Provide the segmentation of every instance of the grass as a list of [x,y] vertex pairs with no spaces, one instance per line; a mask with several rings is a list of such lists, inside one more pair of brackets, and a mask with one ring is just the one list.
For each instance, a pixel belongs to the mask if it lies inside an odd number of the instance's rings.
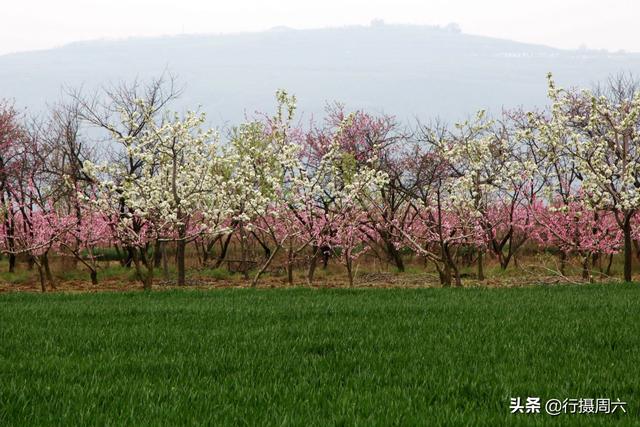
[[12,284],[20,284],[25,283],[31,280],[32,276],[31,272],[25,271],[19,271],[15,273],[11,273],[4,271],[0,271],[0,283],[4,282]]
[[[116,279],[125,280],[130,282],[134,282],[138,280],[135,269],[122,267],[118,263],[106,266],[102,265],[98,267],[98,280],[111,280]],[[78,263],[75,269],[68,269],[58,268],[54,275],[55,275],[56,279],[64,281],[88,281],[90,277],[90,274],[87,268]],[[32,280],[36,280],[37,276],[35,271],[28,271],[20,270],[15,274],[19,276],[24,275],[26,282],[29,278]],[[6,277],[11,277],[10,273],[5,273]],[[0,281],[2,277],[2,273],[0,273]]]
[[226,268],[203,268],[202,269],[194,270],[190,272],[190,276],[201,277],[213,279],[218,280],[228,280],[234,277],[238,277],[238,274],[229,272]]
[[[16,293],[0,295],[0,425],[202,425],[502,425],[510,423],[576,425],[637,424],[640,401],[640,288],[636,285],[590,285],[500,289],[445,289],[313,290],[309,289],[188,291],[44,295]],[[509,415],[510,396],[553,398],[609,397],[628,401],[627,415]]]
[[24,270],[19,270],[13,273],[9,273],[9,265],[8,258],[4,254],[0,253],[0,283],[8,283],[14,285],[23,284],[28,282],[32,280],[33,272],[28,271]]

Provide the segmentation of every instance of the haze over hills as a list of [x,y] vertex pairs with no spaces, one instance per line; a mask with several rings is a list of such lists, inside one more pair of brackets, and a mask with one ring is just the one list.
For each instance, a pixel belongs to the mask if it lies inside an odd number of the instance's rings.
[[552,71],[561,86],[589,86],[619,72],[630,72],[640,75],[640,54],[579,50],[570,51],[460,33],[455,27],[406,26],[377,24],[369,27],[351,27],[310,30],[274,29],[266,32],[225,35],[197,35],[105,41],[78,42],[60,48],[0,56],[0,98],[13,98],[17,105],[36,111],[59,97],[61,85],[90,89],[104,83],[158,76],[166,69],[177,76],[185,91],[179,102],[174,105],[176,109],[203,107],[213,125],[236,123],[255,111],[273,111],[275,90],[282,87],[297,95],[299,108],[305,118],[322,116],[326,102],[339,101],[350,107],[394,114],[401,120],[438,117],[451,121],[463,119],[481,107],[495,112],[504,107],[546,105],[546,73]]

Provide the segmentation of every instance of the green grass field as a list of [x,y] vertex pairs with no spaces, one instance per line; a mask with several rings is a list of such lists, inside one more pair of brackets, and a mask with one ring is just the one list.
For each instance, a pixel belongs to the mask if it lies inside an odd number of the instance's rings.
[[[192,290],[143,293],[47,294],[0,294],[0,425],[404,425],[502,425],[506,424],[633,425],[640,423],[640,287],[636,285],[590,285],[499,289],[438,289],[322,290],[300,289],[196,291]],[[626,415],[509,415],[510,396],[553,398],[618,398],[628,402]]]

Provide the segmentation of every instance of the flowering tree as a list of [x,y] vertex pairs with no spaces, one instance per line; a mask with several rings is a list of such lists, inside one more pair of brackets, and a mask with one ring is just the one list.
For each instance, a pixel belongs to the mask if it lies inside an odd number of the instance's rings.
[[[289,281],[293,281],[292,268],[295,258],[310,245],[314,248],[307,281],[312,282],[317,248],[336,244],[337,228],[333,221],[341,218],[341,214],[353,209],[362,191],[379,184],[385,179],[385,174],[371,167],[373,150],[368,150],[368,159],[359,164],[354,155],[344,150],[344,130],[352,128],[353,115],[346,116],[331,138],[323,137],[304,138],[300,129],[291,126],[295,111],[295,98],[280,90],[277,94],[278,106],[275,115],[263,121],[254,121],[237,128],[226,155],[233,166],[233,182],[240,187],[231,192],[238,210],[237,218],[248,223],[268,239],[273,247],[266,261],[258,271],[253,281],[254,285],[282,247],[287,249],[287,266]],[[352,265],[349,257],[348,268]],[[303,139],[308,142],[303,146]]]
[[[346,197],[339,200],[330,215],[330,222],[333,232],[325,236],[318,236],[322,239],[317,243],[324,243],[334,251],[342,264],[346,267],[349,286],[353,287],[355,274],[353,266],[354,261],[369,249],[371,244],[371,240],[367,234],[368,221],[369,217],[366,210],[362,208],[361,204],[356,200]],[[363,189],[359,189],[356,191],[363,191]]]
[[379,167],[381,144],[388,130],[382,123],[388,123],[387,119],[376,119],[359,111],[345,116],[340,113],[341,122],[333,131],[331,138],[317,138],[307,137],[307,150],[303,157],[304,173],[300,174],[300,192],[308,202],[304,224],[312,234],[314,253],[312,257],[307,281],[311,282],[318,248],[331,249],[335,254],[339,249],[339,258],[346,268],[349,278],[349,284],[353,285],[354,274],[353,261],[376,241],[376,228],[371,227],[372,204],[380,205],[380,194],[388,182],[388,174]]
[[[0,103],[0,251],[9,255],[9,270],[14,271],[17,254],[26,254],[39,271],[42,289],[54,281],[48,264],[51,253],[85,266],[96,284],[100,263],[97,248],[110,245],[127,250],[122,264],[133,265],[146,290],[152,287],[154,272],[167,248],[176,246],[177,284],[185,285],[188,244],[194,242],[204,265],[214,245],[220,243],[219,267],[228,251],[239,249],[241,270],[247,280],[254,265],[253,287],[274,262],[286,269],[288,282],[294,284],[294,267],[305,264],[308,284],[313,281],[317,261],[334,258],[345,265],[351,286],[354,282],[356,259],[368,250],[404,270],[402,251],[407,249],[433,263],[444,286],[461,285],[460,264],[477,262],[479,280],[484,278],[483,258],[490,254],[505,270],[523,246],[559,250],[562,274],[567,257],[581,257],[584,278],[602,257],[624,251],[624,280],[631,280],[633,242],[640,234],[636,215],[640,205],[640,93],[633,81],[620,76],[606,87],[585,91],[559,89],[549,77],[550,110],[531,112],[507,111],[493,121],[480,111],[474,118],[452,126],[420,124],[413,137],[402,135],[393,117],[357,111],[350,113],[338,104],[329,108],[323,126],[294,124],[296,98],[283,91],[276,92],[277,108],[273,116],[261,116],[231,129],[228,141],[219,144],[217,134],[204,128],[205,116],[196,112],[170,113],[166,106],[178,93],[161,79],[147,85],[131,84],[102,89],[94,98],[72,93],[71,101],[55,105],[43,119],[25,120],[9,103]],[[108,144],[95,144],[83,128],[88,124],[101,130]]]
[[[624,242],[624,279],[630,282],[632,278],[632,221],[636,212],[640,207],[640,93],[632,82],[622,77],[617,79],[605,90],[579,92],[557,88],[550,74],[549,79],[549,96],[552,102],[551,117],[547,122],[541,122],[542,128],[541,134],[550,136],[567,134],[566,144],[563,148],[574,164],[577,172],[581,178],[582,195],[585,201],[591,208],[611,211],[623,234]],[[561,143],[564,139],[556,138],[555,144]],[[549,137],[549,146],[554,143]]]
[[[406,201],[406,194],[401,190],[400,181],[402,173],[402,148],[399,143],[404,136],[398,132],[398,125],[393,117],[385,115],[375,115],[359,110],[347,114],[343,105],[336,104],[327,108],[326,112],[327,116],[324,127],[314,127],[305,136],[304,147],[305,157],[312,163],[318,160],[337,144],[339,151],[348,156],[358,165],[382,171],[387,175],[390,184],[378,186],[379,193],[376,197],[382,204],[383,209],[363,210],[368,215],[365,236],[370,246],[379,246],[390,261],[394,263],[399,271],[404,271],[404,263],[397,246],[398,241],[394,237],[391,222],[402,221],[403,206]],[[311,268],[315,267],[315,258],[312,257]],[[322,248],[315,248],[315,252],[319,252]],[[329,254],[326,247],[323,252]]]
[[484,238],[477,240],[478,258],[478,278],[482,281],[484,277],[482,265],[484,248],[488,247],[498,259],[502,269],[506,269],[511,259],[527,239],[527,229],[531,224],[526,207],[535,192],[532,182],[532,177],[536,169],[536,163],[529,153],[526,146],[516,135],[509,116],[505,114],[501,121],[487,120],[484,111],[480,111],[473,120],[455,124],[456,132],[449,132],[445,138],[435,139],[431,138],[448,162],[452,177],[448,190],[453,209],[457,210],[459,215],[467,217],[484,231]]
[[95,252],[96,246],[107,246],[110,242],[110,233],[103,215],[91,204],[85,203],[86,199],[92,197],[94,189],[91,184],[91,180],[83,170],[83,163],[96,157],[95,147],[91,147],[88,141],[82,134],[80,113],[78,103],[66,100],[49,107],[44,118],[34,118],[29,123],[28,129],[31,140],[31,154],[35,162],[31,167],[37,164],[41,178],[47,182],[50,201],[54,199],[57,217],[68,225],[63,233],[57,237],[56,247],[59,255],[72,259],[74,267],[80,263],[89,270],[92,283],[97,284],[99,259]]
[[[126,242],[140,248],[147,248],[148,238],[177,241],[178,285],[185,284],[185,245],[204,233],[213,234],[221,232],[219,225],[227,214],[225,191],[220,163],[212,137],[212,131],[202,131],[200,127],[205,120],[204,116],[189,112],[183,119],[176,115],[167,117],[159,124],[152,123],[132,141],[127,137],[122,141],[128,156],[140,164],[135,175],[128,175],[119,164],[104,164],[96,166],[90,162],[85,163],[85,171],[94,178],[98,190],[95,202],[106,212],[111,212],[111,218],[119,218],[116,225]],[[140,273],[142,264],[147,269],[145,287],[151,287],[153,264],[143,249],[133,261]],[[128,208],[128,215],[119,215],[122,203]],[[133,221],[139,221],[143,226],[137,231]],[[119,141],[120,135],[113,133],[114,139]],[[111,179],[100,180],[101,175]]]
[[454,279],[457,287],[462,285],[456,261],[457,250],[471,238],[477,235],[477,228],[471,222],[462,220],[456,215],[447,192],[447,185],[451,177],[447,161],[434,145],[417,142],[404,161],[405,172],[401,182],[403,191],[408,195],[406,218],[402,223],[394,222],[390,223],[399,242],[433,262],[438,272],[441,284],[450,287]]
[[[561,199],[550,204],[536,203],[532,206],[532,215],[537,225],[531,233],[534,239],[542,246],[559,248],[563,254],[578,253],[582,259],[582,275],[583,279],[591,280],[589,265],[590,257],[601,254],[613,254],[620,250],[622,239],[622,233],[611,213],[591,209],[576,201],[565,204]],[[561,265],[561,273],[564,274],[564,269]]]
[[[179,96],[180,91],[175,89],[175,81],[173,77],[163,75],[159,78],[154,79],[145,84],[136,81],[106,86],[94,94],[88,96],[80,91],[70,91],[70,97],[81,123],[89,125],[97,136],[103,160],[120,165],[122,177],[127,176],[132,179],[138,176],[143,163],[140,158],[134,158],[127,148],[138,143],[140,135],[152,126],[158,126],[168,105]],[[144,225],[142,219],[135,216],[131,218],[131,233],[149,235],[143,231]],[[129,268],[134,260],[136,249],[131,246],[125,245],[126,253],[120,262]],[[120,201],[119,210],[121,216],[131,215],[130,208]],[[119,253],[119,245],[130,240],[116,240],[116,249]],[[114,228],[116,223],[112,217],[111,223]],[[115,228],[114,235],[121,235]],[[83,159],[95,163],[95,159]]]
[[15,232],[16,226],[14,219],[13,189],[15,184],[15,174],[19,168],[21,147],[20,141],[24,134],[24,130],[21,125],[19,115],[15,108],[7,102],[3,101],[0,104],[0,217],[2,233],[2,239],[0,243],[0,249],[9,253],[9,272],[14,272],[16,262],[15,249]]
[[59,247],[59,239],[73,226],[73,222],[66,217],[60,215],[57,209],[59,200],[59,196],[44,170],[43,165],[47,158],[42,153],[43,147],[33,133],[24,131],[12,149],[13,162],[10,174],[7,174],[5,184],[6,197],[4,201],[3,214],[6,219],[0,229],[0,240],[12,242],[5,247],[4,251],[14,255],[19,254],[26,254],[37,267],[42,291],[46,290],[46,281],[54,288],[55,284],[49,265],[49,253]]
[[253,120],[234,128],[228,146],[223,149],[223,155],[227,162],[227,171],[228,198],[234,223],[239,231],[243,267],[246,278],[247,244],[247,232],[262,233],[271,244],[266,259],[255,275],[251,285],[256,286],[259,280],[293,232],[281,220],[287,217],[287,202],[291,200],[292,188],[286,184],[287,170],[295,166],[300,146],[290,143],[291,123],[295,109],[295,97],[289,96],[284,90],[276,93],[277,103],[276,113],[273,117],[262,120]]
[[60,214],[60,222],[67,225],[56,238],[56,244],[62,254],[69,253],[89,271],[92,284],[97,285],[100,258],[97,252],[98,248],[110,246],[113,240],[112,228],[102,212],[98,210],[98,205],[90,200],[86,202],[78,202],[78,210],[66,215]]

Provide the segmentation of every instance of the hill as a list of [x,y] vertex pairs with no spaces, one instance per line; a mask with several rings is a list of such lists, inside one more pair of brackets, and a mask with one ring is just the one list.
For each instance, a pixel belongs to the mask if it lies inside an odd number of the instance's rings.
[[498,111],[503,107],[544,105],[546,101],[546,73],[552,70],[560,85],[590,85],[615,73],[640,71],[640,54],[617,53],[583,50],[571,51],[461,33],[455,29],[425,26],[374,25],[369,27],[351,27],[310,30],[296,30],[280,27],[266,32],[223,35],[201,35],[80,42],[53,49],[0,56],[0,98],[13,98],[17,104],[37,111],[47,102],[57,100],[62,85],[91,88],[102,83],[157,76],[167,69],[178,76],[186,90],[177,108],[202,106],[216,126],[237,121],[256,110],[271,111],[274,103],[273,96],[276,88],[285,88],[298,96],[300,108],[306,117],[322,115],[326,101],[341,101],[351,108],[362,108],[396,115],[401,119],[440,117],[449,121],[463,118],[480,108]]

